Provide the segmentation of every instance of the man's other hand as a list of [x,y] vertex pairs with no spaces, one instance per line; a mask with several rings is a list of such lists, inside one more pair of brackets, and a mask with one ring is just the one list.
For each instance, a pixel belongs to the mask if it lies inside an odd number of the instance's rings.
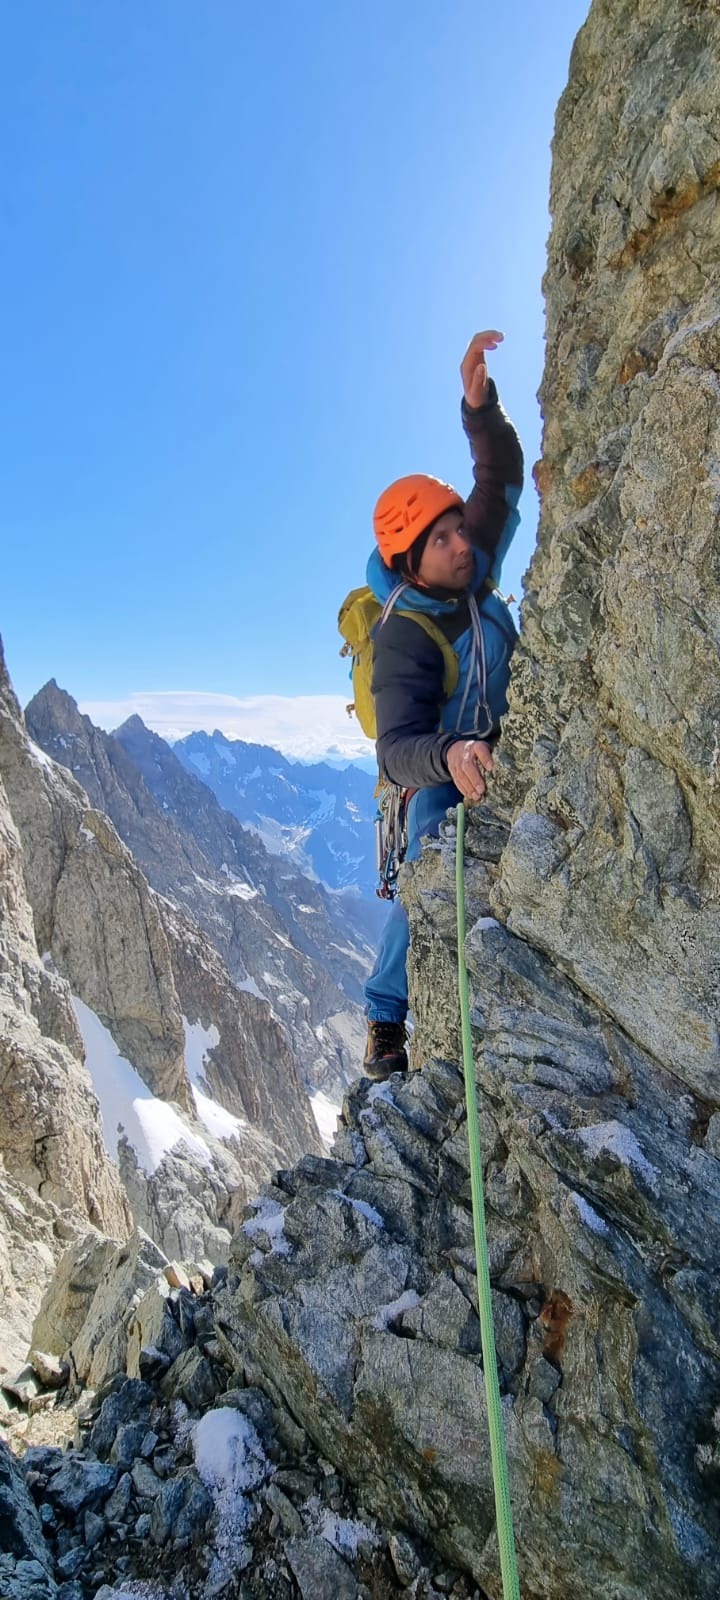
[[456,786],[467,801],[472,802],[480,800],[486,792],[486,776],[493,773],[493,758],[488,744],[483,741],[469,739],[457,741],[451,745],[445,758],[451,776]]
[[505,336],[497,330],[487,330],[475,334],[469,344],[460,366],[464,395],[468,406],[475,409],[486,403],[488,391],[488,376],[486,362],[486,351],[495,349]]

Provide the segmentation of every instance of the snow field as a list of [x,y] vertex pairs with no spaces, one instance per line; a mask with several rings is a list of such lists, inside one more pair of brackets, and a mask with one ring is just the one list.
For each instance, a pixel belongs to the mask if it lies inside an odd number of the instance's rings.
[[[169,1152],[184,1148],[204,1167],[212,1166],[212,1154],[207,1144],[172,1106],[152,1093],[130,1061],[122,1056],[109,1030],[83,1001],[73,995],[73,1005],[85,1046],[87,1067],[100,1104],[105,1148],[117,1162],[119,1142],[123,1135],[135,1153],[139,1167],[151,1176]],[[186,1043],[186,1062],[198,1119],[213,1137],[227,1141],[240,1138],[247,1122],[229,1112],[197,1086],[202,1082],[208,1051],[220,1042],[217,1027],[204,1029],[200,1023],[191,1024],[183,1017]]]
[[93,1011],[74,995],[73,1004],[86,1049],[86,1062],[100,1105],[106,1144],[109,1153],[117,1160],[119,1139],[123,1133],[135,1151],[139,1165],[149,1174],[155,1173],[166,1153],[184,1144],[204,1166],[211,1165],[210,1151],[204,1141],[193,1133],[172,1106],[154,1096],[130,1062],[121,1055],[109,1031]]

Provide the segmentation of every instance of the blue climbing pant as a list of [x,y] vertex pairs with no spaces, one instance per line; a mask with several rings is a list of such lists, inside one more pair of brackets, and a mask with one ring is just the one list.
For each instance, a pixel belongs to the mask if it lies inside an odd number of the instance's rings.
[[[381,939],[374,968],[365,985],[365,1010],[369,1021],[404,1022],[408,1011],[407,956],[410,939],[408,918],[400,899],[396,898],[392,903]],[[422,836],[438,837],[440,824],[445,818],[448,809],[457,805],[462,797],[455,785],[450,783],[421,789],[412,797],[407,810],[408,845],[405,859],[411,862],[419,857]]]

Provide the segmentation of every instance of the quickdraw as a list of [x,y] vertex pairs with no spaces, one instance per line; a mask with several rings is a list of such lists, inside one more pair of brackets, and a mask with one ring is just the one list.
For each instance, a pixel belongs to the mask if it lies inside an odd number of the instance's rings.
[[382,899],[391,900],[396,897],[399,869],[405,857],[408,843],[407,826],[407,809],[410,801],[417,790],[386,783],[378,790],[378,808],[375,821],[376,865],[380,881],[375,893]]

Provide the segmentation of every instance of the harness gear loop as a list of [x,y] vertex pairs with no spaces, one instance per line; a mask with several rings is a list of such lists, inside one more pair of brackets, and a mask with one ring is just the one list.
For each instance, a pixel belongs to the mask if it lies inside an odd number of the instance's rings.
[[477,1101],[470,1017],[468,976],[464,951],[466,933],[464,875],[465,804],[462,800],[457,808],[456,876],[458,959],[458,977],[467,1117],[474,1235],[483,1367],[490,1440],[497,1529],[502,1581],[503,1600],[521,1600],[510,1496],[508,1468],[498,1376],[492,1309]]

